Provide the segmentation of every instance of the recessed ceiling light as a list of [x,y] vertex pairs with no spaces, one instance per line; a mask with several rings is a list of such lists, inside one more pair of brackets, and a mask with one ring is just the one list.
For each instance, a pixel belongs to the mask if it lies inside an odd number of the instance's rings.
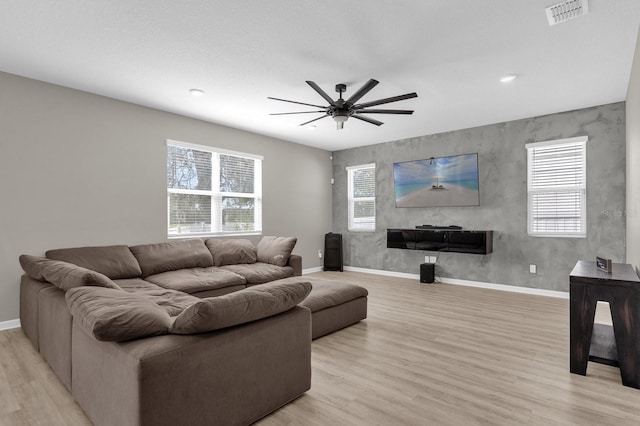
[[200,89],[193,88],[189,90],[189,91],[192,96],[196,96],[197,97],[202,96],[206,93],[204,91]]
[[500,78],[500,82],[505,83],[511,82],[517,78],[517,75],[515,74],[507,74]]

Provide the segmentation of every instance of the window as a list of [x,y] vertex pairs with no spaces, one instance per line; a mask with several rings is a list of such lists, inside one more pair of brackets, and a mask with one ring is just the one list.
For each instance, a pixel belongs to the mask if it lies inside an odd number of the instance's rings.
[[367,165],[352,166],[346,168],[348,175],[348,231],[375,231],[375,164],[365,164]]
[[586,143],[588,139],[587,136],[558,140],[526,144],[528,163],[528,234],[533,236],[548,237],[586,237]]
[[168,140],[167,145],[167,187],[168,209],[168,237],[178,237],[208,235],[253,234],[261,233],[262,228],[262,157],[254,155]]

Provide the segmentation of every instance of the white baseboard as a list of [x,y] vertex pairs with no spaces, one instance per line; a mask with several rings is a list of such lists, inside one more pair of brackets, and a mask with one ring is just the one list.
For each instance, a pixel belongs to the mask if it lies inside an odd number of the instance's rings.
[[420,276],[417,274],[404,273],[400,272],[381,270],[372,269],[355,267],[348,266],[344,266],[344,270],[378,275],[398,277],[402,278],[413,279],[420,279]]
[[[448,284],[459,285],[512,292],[530,294],[551,297],[569,299],[569,293],[565,292],[509,285],[489,283],[458,279],[451,278],[437,277],[437,281]],[[411,279],[420,279],[419,274],[414,274],[390,271],[345,266],[344,269],[350,271],[380,275],[397,277]]]
[[0,322],[0,331],[18,328],[21,326],[20,321],[19,319],[13,319],[15,320],[3,321],[5,322]]
[[302,274],[308,274],[316,272],[320,272],[324,269],[321,267],[314,267],[312,268],[303,269],[302,271]]
[[568,299],[570,294],[567,292],[533,288],[509,285],[480,282],[448,278],[440,278],[440,282],[451,284],[490,289],[535,295],[559,298]]

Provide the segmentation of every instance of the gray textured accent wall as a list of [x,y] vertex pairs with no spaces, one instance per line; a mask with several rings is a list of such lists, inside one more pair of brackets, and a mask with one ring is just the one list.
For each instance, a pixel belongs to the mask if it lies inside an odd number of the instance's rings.
[[263,155],[263,232],[267,235],[295,236],[299,238],[294,253],[303,255],[303,268],[320,267],[317,250],[322,248],[324,233],[331,229],[331,169],[330,152],[87,93],[0,72],[0,222],[2,229],[0,240],[0,322],[18,318],[19,279],[22,272],[17,259],[20,254],[43,255],[47,249],[97,245],[155,243],[167,240],[166,159],[166,138]]
[[627,93],[626,106],[626,178],[627,185],[626,189],[627,245],[627,253],[626,262],[635,266],[636,271],[640,272],[640,166],[640,121],[640,33],[639,31],[631,74]]
[[[619,262],[625,259],[625,109],[623,102],[591,108],[385,143],[335,152],[333,166],[335,182],[333,190],[333,230],[343,234],[345,265],[358,267],[418,274],[420,265],[428,252],[386,248],[386,228],[411,227],[420,224],[459,225],[467,229],[494,230],[494,252],[489,255],[438,253],[436,276],[451,278],[554,290],[568,290],[568,275],[578,259],[594,259],[596,255],[605,256]],[[587,151],[587,239],[528,237],[527,230],[526,143],[579,136],[588,135]],[[395,208],[392,163],[397,162],[475,152],[479,153],[480,206],[437,208]],[[345,166],[376,162],[376,210],[377,220],[375,233],[347,232],[347,178]],[[529,274],[529,264],[537,264],[537,274]]]

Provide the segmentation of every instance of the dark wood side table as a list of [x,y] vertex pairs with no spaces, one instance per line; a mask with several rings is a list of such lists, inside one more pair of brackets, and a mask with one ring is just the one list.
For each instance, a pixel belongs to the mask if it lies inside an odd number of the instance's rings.
[[623,385],[640,389],[640,281],[632,265],[614,263],[610,274],[597,269],[595,262],[578,261],[570,275],[570,372],[586,376],[597,301],[607,301],[610,305],[618,360]]

